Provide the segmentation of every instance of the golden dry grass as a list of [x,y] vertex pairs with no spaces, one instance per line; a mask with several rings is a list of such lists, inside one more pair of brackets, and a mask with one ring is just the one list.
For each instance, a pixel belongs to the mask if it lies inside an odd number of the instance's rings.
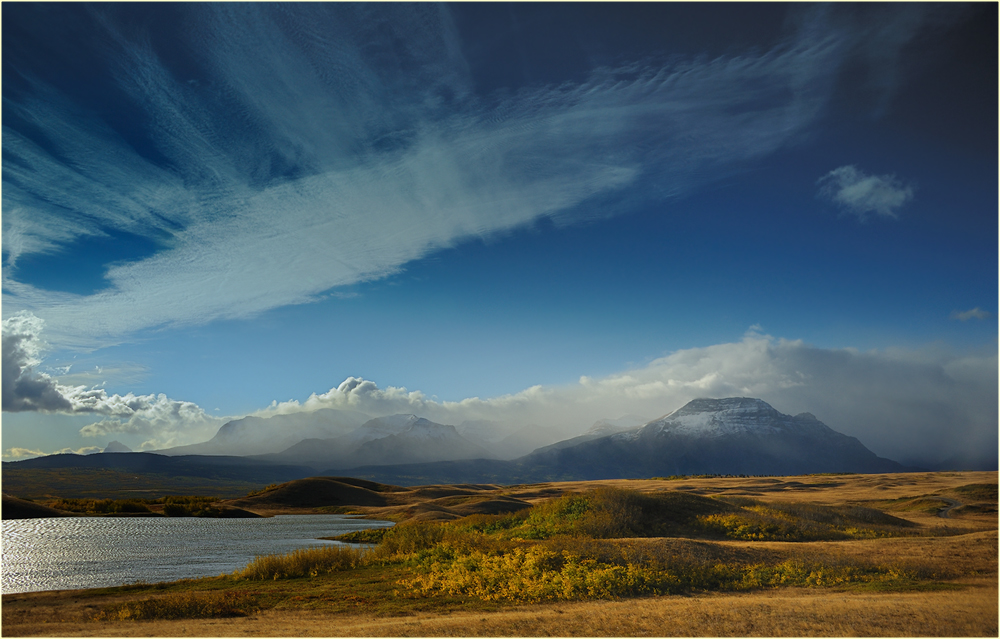
[[[744,496],[767,501],[802,501],[825,505],[859,504],[864,505],[879,502],[878,509],[897,514],[884,505],[884,501],[935,494],[953,495],[951,491],[960,486],[976,483],[997,484],[999,474],[995,471],[970,472],[818,475],[775,477],[723,477],[668,480],[661,479],[552,482],[515,486],[477,485],[400,487],[369,494],[361,485],[333,494],[340,509],[373,517],[400,521],[413,518],[447,520],[477,512],[493,512],[497,497],[534,504],[570,493],[582,493],[602,487],[616,487],[648,492],[676,490],[698,494]],[[264,498],[231,500],[220,504],[240,507],[263,515],[325,512],[329,510],[298,500],[283,502],[275,498],[281,494],[272,491]],[[954,526],[967,518],[953,521],[942,520],[933,514],[902,510],[905,518],[929,525]],[[996,515],[983,517],[986,527],[995,526]],[[475,507],[478,503],[485,505],[481,511]],[[363,486],[374,485],[367,481]]]
[[791,589],[752,593],[654,597],[638,599],[527,606],[491,612],[432,614],[419,612],[410,616],[379,618],[361,615],[331,615],[321,611],[271,610],[246,618],[103,623],[81,622],[57,622],[4,628],[4,635],[91,636],[602,636],[997,636],[998,593],[995,581],[983,579],[957,592],[891,593],[867,594]]

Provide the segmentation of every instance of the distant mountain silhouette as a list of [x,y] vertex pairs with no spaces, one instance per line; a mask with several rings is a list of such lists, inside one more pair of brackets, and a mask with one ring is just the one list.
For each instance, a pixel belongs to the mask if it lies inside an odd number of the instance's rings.
[[370,420],[351,433],[337,438],[304,440],[277,454],[259,457],[274,462],[310,465],[318,469],[343,466],[400,464],[465,459],[490,456],[489,450],[462,437],[453,426],[440,424],[412,415],[401,414]]
[[305,439],[315,438],[324,439],[349,435],[371,418],[360,412],[335,409],[320,409],[315,411],[275,415],[267,418],[251,416],[229,422],[222,426],[212,439],[201,443],[154,451],[166,455],[260,455],[279,452]]
[[134,452],[129,447],[116,440],[109,443],[108,446],[101,452],[108,453],[127,453]]
[[101,469],[105,468],[144,473],[169,475],[173,477],[183,476],[237,480],[263,484],[288,481],[314,475],[314,469],[306,466],[274,464],[237,456],[169,456],[151,453],[134,453],[100,453],[88,455],[58,454],[11,462],[3,462],[4,470],[17,468],[24,469],[86,468]]
[[833,430],[808,413],[792,416],[782,414],[762,400],[748,398],[698,399],[646,425],[602,436],[600,422],[594,432],[541,448],[528,455],[508,462],[493,460],[472,460],[409,465],[338,468],[336,472],[398,484],[429,482],[479,482],[514,483],[539,481],[632,478],[692,474],[793,475],[826,472],[882,473],[917,470],[875,455],[856,439]]
[[[124,468],[181,475],[243,479],[260,483],[297,479],[319,474],[345,476],[398,485],[474,483],[506,484],[544,481],[631,478],[694,474],[763,475],[792,475],[827,472],[879,473],[918,470],[875,455],[856,439],[834,431],[807,412],[789,417],[758,398],[696,399],[675,411],[638,427],[629,428],[628,420],[601,420],[583,435],[539,448],[512,461],[492,459],[487,449],[461,436],[454,426],[438,424],[414,415],[396,415],[369,420],[352,429],[344,423],[359,414],[344,416],[335,411],[324,416],[330,430],[343,433],[337,437],[305,439],[276,454],[247,457],[221,456],[169,456],[146,453],[102,453],[91,455],[55,455],[17,462],[3,462],[27,468],[88,467]],[[263,426],[255,417],[228,423],[212,441],[273,432],[276,424],[297,424],[281,420]]]

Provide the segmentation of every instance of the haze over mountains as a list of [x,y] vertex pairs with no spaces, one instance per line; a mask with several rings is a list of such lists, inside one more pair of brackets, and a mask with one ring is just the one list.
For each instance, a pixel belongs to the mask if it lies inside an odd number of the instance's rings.
[[304,440],[312,438],[323,439],[349,435],[371,418],[363,413],[336,409],[321,409],[313,412],[285,414],[264,418],[251,416],[229,422],[222,426],[214,437],[206,442],[156,451],[161,454],[172,455],[259,455],[279,452]]
[[210,441],[155,451],[165,455],[225,455],[256,456],[265,461],[311,465],[318,469],[347,466],[398,464],[477,458],[514,459],[560,439],[559,431],[531,424],[516,428],[485,420],[467,421],[456,426],[441,424],[410,414],[400,414],[374,418],[359,412],[328,408],[305,413],[295,413],[264,418],[248,417],[226,423]]
[[318,475],[340,475],[403,485],[439,483],[521,483],[558,480],[583,480],[701,474],[744,475],[793,475],[828,472],[879,473],[918,470],[878,456],[856,439],[833,430],[811,414],[784,415],[760,399],[737,397],[721,399],[697,399],[651,422],[632,414],[618,419],[600,419],[579,436],[543,444],[527,453],[503,459],[499,453],[531,444],[553,436],[553,432],[533,426],[505,430],[490,422],[468,422],[455,426],[436,423],[416,415],[400,414],[369,419],[363,413],[331,409],[265,418],[250,417],[226,423],[209,442],[151,453],[126,453],[84,456],[58,455],[11,463],[24,467],[125,465],[137,469],[146,463],[168,474],[175,465],[187,472],[211,477],[218,467],[249,481],[279,472],[285,479]]
[[856,439],[834,431],[809,413],[786,416],[758,398],[697,399],[660,418],[650,421],[635,415],[599,420],[578,436],[560,440],[557,434],[530,424],[515,431],[487,421],[464,422],[458,426],[436,423],[416,415],[399,414],[371,419],[359,412],[330,409],[264,418],[250,417],[228,423],[208,442],[161,451],[165,455],[242,455],[263,463],[310,467],[323,474],[354,474],[406,483],[419,477],[448,482],[481,481],[624,478],[692,474],[795,474],[819,472],[899,472],[908,468],[877,456]]

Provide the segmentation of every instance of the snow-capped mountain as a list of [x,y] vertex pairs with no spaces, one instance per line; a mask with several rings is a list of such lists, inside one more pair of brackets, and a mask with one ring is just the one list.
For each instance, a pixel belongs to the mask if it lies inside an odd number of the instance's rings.
[[812,414],[805,413],[792,417],[782,414],[762,400],[742,397],[723,399],[696,399],[669,414],[648,423],[643,429],[647,436],[666,434],[712,438],[737,436],[764,437],[785,432],[797,432],[821,424]]
[[678,474],[795,474],[825,472],[898,472],[906,469],[896,462],[878,457],[854,438],[836,432],[807,412],[792,417],[781,413],[760,399],[727,398],[723,399],[697,399],[674,411],[639,428],[595,438],[580,437],[540,449],[517,461],[524,467],[535,466],[554,477],[571,476],[581,479],[663,476]]

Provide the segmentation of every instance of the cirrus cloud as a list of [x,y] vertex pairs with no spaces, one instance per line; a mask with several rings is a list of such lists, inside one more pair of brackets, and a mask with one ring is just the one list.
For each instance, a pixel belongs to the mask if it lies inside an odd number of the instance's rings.
[[[231,6],[207,4],[179,5],[187,29],[178,36],[197,69],[175,69],[173,53],[116,18],[115,9],[84,4],[83,16],[108,44],[101,54],[90,52],[97,79],[123,102],[148,134],[139,145],[156,151],[141,155],[124,132],[79,104],[25,60],[16,59],[27,89],[5,105],[3,234],[10,267],[27,255],[53,254],[82,239],[117,229],[156,241],[163,249],[145,258],[107,266],[107,288],[88,295],[46,290],[3,271],[4,308],[28,310],[47,321],[48,339],[61,347],[87,349],[120,342],[145,329],[250,317],[272,308],[309,302],[331,289],[392,274],[414,260],[468,239],[500,233],[550,217],[571,221],[616,210],[617,204],[585,209],[594,198],[664,200],[737,171],[791,143],[816,122],[831,93],[837,70],[857,42],[849,31],[803,29],[770,50],[716,58],[634,63],[594,70],[586,81],[524,88],[515,95],[475,96],[452,22],[438,7],[396,5],[385,11],[358,5],[296,5],[294,12],[267,4]],[[46,131],[46,145],[36,139],[10,122],[31,121]],[[656,185],[652,192],[627,189],[643,178]],[[395,64],[376,52],[391,49]],[[287,38],[288,31],[314,37]]]

